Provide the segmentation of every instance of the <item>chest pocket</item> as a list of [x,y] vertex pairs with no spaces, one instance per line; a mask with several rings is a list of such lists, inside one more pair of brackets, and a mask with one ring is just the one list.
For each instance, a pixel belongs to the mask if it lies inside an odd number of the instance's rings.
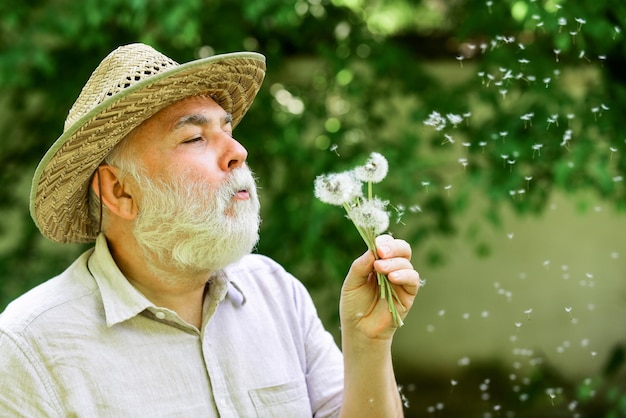
[[287,417],[294,418],[310,418],[312,415],[306,384],[303,379],[298,379],[290,382],[278,385],[249,390],[249,394],[256,410],[258,418],[283,418]]

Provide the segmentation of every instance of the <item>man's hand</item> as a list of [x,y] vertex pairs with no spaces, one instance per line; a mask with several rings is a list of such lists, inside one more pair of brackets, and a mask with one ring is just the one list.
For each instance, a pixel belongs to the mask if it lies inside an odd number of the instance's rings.
[[404,308],[395,303],[402,318],[406,316],[412,305],[419,288],[420,282],[419,274],[413,267],[411,263],[411,249],[408,243],[402,240],[396,239],[388,235],[377,236],[376,242],[379,260],[376,260],[372,252],[368,251],[354,261],[344,282],[341,295],[340,310],[342,329],[342,333],[358,334],[362,337],[374,339],[391,339],[396,329],[386,299],[381,299],[375,271],[379,272],[387,276]]

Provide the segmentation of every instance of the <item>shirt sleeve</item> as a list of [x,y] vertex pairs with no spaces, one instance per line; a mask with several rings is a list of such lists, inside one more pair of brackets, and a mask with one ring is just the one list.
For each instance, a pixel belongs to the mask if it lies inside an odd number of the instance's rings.
[[306,360],[306,379],[314,418],[338,417],[341,406],[343,389],[343,356],[332,336],[323,326],[309,293],[299,281],[295,281],[296,305],[300,314],[301,327],[304,333]]
[[32,361],[34,356],[27,354],[29,350],[26,344],[21,344],[12,335],[0,330],[0,377],[0,409],[6,416],[19,417],[62,417],[61,409],[53,393],[51,384],[43,366]]

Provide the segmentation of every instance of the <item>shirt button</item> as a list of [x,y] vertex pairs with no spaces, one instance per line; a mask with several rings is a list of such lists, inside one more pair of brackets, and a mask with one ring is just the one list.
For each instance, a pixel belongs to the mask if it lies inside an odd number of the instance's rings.
[[158,311],[155,315],[157,318],[162,320],[163,319],[167,316],[166,315],[164,312]]

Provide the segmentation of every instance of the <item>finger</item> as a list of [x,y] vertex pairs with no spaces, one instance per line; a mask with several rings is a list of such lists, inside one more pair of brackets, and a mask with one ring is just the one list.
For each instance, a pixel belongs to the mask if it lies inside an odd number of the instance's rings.
[[388,235],[381,235],[376,238],[376,242],[378,257],[383,258],[402,257],[410,260],[412,253],[411,247],[406,241],[394,238]]
[[391,283],[398,286],[402,286],[408,293],[415,295],[419,289],[422,283],[421,279],[418,272],[412,269],[403,269],[394,271],[387,275],[388,278]]
[[390,258],[375,260],[374,267],[377,272],[384,274],[389,274],[394,271],[404,269],[408,269],[413,270],[413,267],[411,263],[408,259],[400,257],[393,257],[395,258]]

